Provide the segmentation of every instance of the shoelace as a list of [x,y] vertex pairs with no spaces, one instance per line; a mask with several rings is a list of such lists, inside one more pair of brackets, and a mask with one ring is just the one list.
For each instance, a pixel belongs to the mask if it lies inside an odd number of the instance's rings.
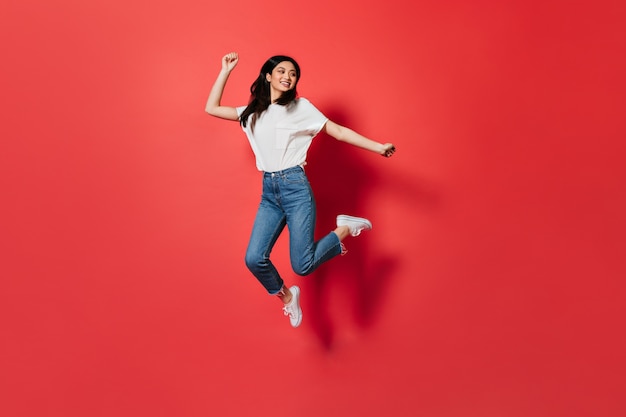
[[368,228],[366,225],[362,224],[357,224],[359,225],[355,225],[350,228],[351,234],[354,237],[356,237],[360,235],[362,231],[368,229]]
[[287,316],[292,316],[292,318],[294,313],[290,305],[286,305],[284,306],[283,307],[284,315]]

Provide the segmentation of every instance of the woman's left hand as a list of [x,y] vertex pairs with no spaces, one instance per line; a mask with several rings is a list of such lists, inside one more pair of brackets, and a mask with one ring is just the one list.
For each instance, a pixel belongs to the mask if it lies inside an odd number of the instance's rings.
[[383,150],[381,154],[383,156],[388,158],[392,156],[395,153],[396,149],[394,145],[390,143],[387,143],[383,145]]

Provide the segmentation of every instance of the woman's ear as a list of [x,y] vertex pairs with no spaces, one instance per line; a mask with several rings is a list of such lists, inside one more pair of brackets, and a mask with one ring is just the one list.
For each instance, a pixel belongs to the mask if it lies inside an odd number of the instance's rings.
[[271,74],[267,73],[266,76],[266,81],[269,82],[271,81]]

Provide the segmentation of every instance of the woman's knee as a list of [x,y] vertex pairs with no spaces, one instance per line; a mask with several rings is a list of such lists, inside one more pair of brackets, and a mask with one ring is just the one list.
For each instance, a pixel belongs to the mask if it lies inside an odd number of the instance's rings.
[[253,253],[255,252],[247,251],[244,260],[247,267],[250,271],[254,273],[260,271],[263,267],[266,262],[263,256]]
[[300,276],[305,276],[311,274],[314,270],[315,269],[313,263],[309,260],[301,260],[294,262],[293,260],[291,264],[294,272],[295,273]]

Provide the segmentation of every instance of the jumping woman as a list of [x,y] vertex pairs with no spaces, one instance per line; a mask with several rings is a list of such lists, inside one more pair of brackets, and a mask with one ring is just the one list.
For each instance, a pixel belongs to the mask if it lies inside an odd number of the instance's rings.
[[358,236],[361,232],[372,228],[371,222],[364,218],[342,215],[337,216],[336,229],[317,241],[314,240],[316,209],[314,197],[304,170],[308,150],[314,137],[321,131],[338,140],[376,153],[385,157],[391,157],[396,150],[392,143],[383,144],[369,139],[349,129],[331,121],[306,99],[298,96],[296,88],[301,75],[299,66],[295,60],[286,56],[275,56],[266,61],[250,88],[251,96],[247,106],[233,107],[220,105],[224,89],[231,72],[237,65],[240,56],[233,51],[221,59],[222,68],[210,92],[206,106],[206,112],[215,117],[239,122],[248,139],[255,156],[257,169],[263,173],[262,195],[246,252],[245,261],[248,268],[270,294],[275,295],[282,301],[284,314],[288,316],[293,327],[300,326],[302,319],[302,312],[299,301],[300,291],[298,286],[287,287],[270,259],[270,253],[279,236],[286,225],[290,233],[290,261],[295,273],[302,276],[310,274],[323,263],[347,252],[342,241],[349,236]]

